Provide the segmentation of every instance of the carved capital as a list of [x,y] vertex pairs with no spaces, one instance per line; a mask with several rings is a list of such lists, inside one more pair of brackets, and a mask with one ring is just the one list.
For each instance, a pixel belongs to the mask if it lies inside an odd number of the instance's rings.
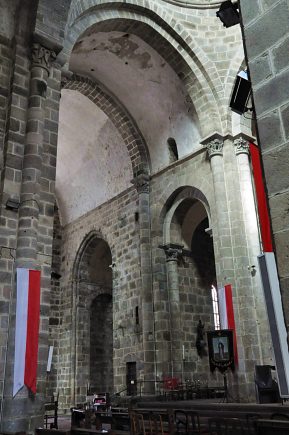
[[39,43],[33,43],[32,47],[32,51],[31,55],[32,59],[32,67],[38,66],[43,68],[49,72],[52,62],[56,59],[56,55],[54,51],[48,49]]
[[210,158],[211,158],[216,155],[218,155],[222,156],[223,154],[223,147],[224,143],[222,140],[218,139],[214,139],[206,144],[207,149],[209,157]]
[[249,154],[249,142],[245,139],[241,137],[239,138],[234,140],[235,150],[236,155],[243,154]]
[[164,249],[166,256],[166,261],[169,262],[171,261],[178,262],[179,259],[183,257],[183,245],[172,244],[169,244],[160,246],[163,250]]
[[138,193],[146,193],[148,194],[150,190],[150,186],[149,184],[150,180],[150,176],[148,174],[142,173],[135,177],[131,182],[136,188]]

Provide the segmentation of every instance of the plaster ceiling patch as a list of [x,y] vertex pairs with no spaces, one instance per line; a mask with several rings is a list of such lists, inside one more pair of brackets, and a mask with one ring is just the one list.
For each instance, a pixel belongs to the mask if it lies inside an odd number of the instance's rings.
[[126,147],[120,134],[106,115],[92,102],[86,97],[76,91],[63,89],[60,106],[58,146],[58,154],[56,176],[56,187],[61,206],[60,210],[62,218],[64,224],[72,221],[112,198],[130,186],[130,181],[133,177],[130,158]]
[[91,28],[76,43],[70,59],[70,70],[77,74],[85,76],[102,83],[118,98],[135,120],[147,144],[152,164],[152,173],[156,172],[170,163],[170,154],[167,142],[168,138],[174,138],[177,144],[179,159],[198,149],[200,137],[197,114],[181,80],[170,66],[152,47],[135,35],[116,31],[106,32],[98,32]]

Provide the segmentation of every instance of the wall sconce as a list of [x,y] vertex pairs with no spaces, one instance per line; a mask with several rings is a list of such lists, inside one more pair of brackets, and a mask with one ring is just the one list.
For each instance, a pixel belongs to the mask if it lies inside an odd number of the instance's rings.
[[248,269],[252,276],[255,276],[256,274],[256,266],[254,265],[250,265],[249,264]]
[[14,198],[8,198],[5,205],[7,210],[9,210],[18,211],[20,204],[19,200]]
[[230,0],[222,3],[220,7],[219,11],[216,12],[216,16],[221,20],[225,28],[226,27],[230,27],[240,23],[240,16],[238,11],[238,7],[236,3],[232,3]]

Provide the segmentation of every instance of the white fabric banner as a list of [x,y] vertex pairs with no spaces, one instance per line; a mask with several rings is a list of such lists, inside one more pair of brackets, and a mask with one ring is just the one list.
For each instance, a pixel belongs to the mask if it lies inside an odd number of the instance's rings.
[[17,290],[16,313],[15,340],[15,348],[14,371],[13,396],[15,396],[19,390],[23,387],[24,383],[25,361],[26,348],[27,328],[28,300],[29,272],[28,269],[17,268]]
[[220,287],[222,288],[218,288],[218,297],[219,309],[220,323],[221,329],[228,329],[228,320],[227,311],[226,296],[225,287]]

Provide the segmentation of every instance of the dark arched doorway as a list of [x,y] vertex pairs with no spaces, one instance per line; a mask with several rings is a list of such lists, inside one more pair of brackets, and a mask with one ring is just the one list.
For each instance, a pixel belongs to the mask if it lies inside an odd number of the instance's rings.
[[112,274],[111,265],[112,261],[111,252],[107,242],[96,235],[91,235],[83,245],[79,260],[77,263],[77,282],[75,292],[75,347],[76,351],[75,358],[75,399],[76,403],[85,401],[87,390],[92,388],[96,392],[112,392],[113,388],[113,321],[112,298]]

